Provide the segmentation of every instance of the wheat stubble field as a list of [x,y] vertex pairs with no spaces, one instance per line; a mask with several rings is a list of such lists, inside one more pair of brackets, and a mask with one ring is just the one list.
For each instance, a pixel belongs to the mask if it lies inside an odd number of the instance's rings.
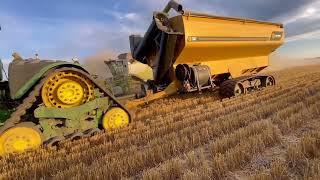
[[168,98],[152,103],[148,106],[138,109],[136,113],[136,121],[126,128],[116,132],[102,133],[90,138],[84,138],[74,142],[63,142],[57,147],[49,149],[45,148],[19,155],[12,155],[0,159],[0,179],[128,179],[144,179],[148,180],[169,179],[290,179],[320,179],[320,65],[293,68],[272,73],[278,81],[276,86],[262,91],[230,99],[219,99],[216,92],[208,92],[201,94],[190,94]]

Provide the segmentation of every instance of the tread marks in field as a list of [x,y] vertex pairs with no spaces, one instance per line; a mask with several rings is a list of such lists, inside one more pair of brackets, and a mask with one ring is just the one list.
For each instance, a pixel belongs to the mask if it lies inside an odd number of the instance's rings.
[[[174,157],[193,151],[198,147],[204,147],[204,145],[216,141],[218,137],[214,134],[221,132],[221,138],[225,138],[231,133],[235,133],[239,127],[245,128],[255,123],[260,123],[262,117],[268,119],[280,112],[285,111],[290,105],[305,99],[305,100],[314,102],[318,98],[313,98],[314,95],[308,93],[320,90],[319,77],[309,76],[300,79],[296,82],[291,81],[280,84],[272,88],[259,92],[231,99],[227,99],[222,102],[208,96],[204,96],[203,105],[197,109],[193,106],[201,101],[193,98],[189,99],[184,99],[164,100],[157,105],[153,104],[143,110],[150,110],[150,114],[144,117],[153,117],[148,124],[143,124],[143,116],[141,116],[140,122],[135,123],[127,128],[113,133],[99,134],[91,138],[85,139],[81,139],[75,142],[67,142],[63,144],[63,148],[58,151],[53,151],[44,149],[20,155],[17,157],[5,159],[0,159],[0,164],[5,164],[1,169],[0,177],[13,177],[17,174],[31,178],[35,176],[40,177],[48,177],[48,174],[53,174],[58,173],[58,178],[69,177],[84,177],[92,175],[105,175],[105,177],[117,177],[122,176],[137,177],[142,170],[146,170],[160,165],[159,163],[170,161]],[[158,107],[167,105],[172,107],[177,103],[176,113],[168,113],[170,110],[163,110]],[[161,158],[152,163],[150,157],[157,157]],[[148,154],[148,159],[143,159],[144,154]],[[281,120],[286,121],[288,116],[284,116]],[[252,115],[256,113],[261,114],[257,117]],[[83,175],[82,170],[86,170],[87,174]],[[238,146],[233,152],[238,153]],[[233,157],[231,154],[222,158]],[[96,167],[103,167],[104,170],[97,169]],[[166,147],[165,151],[161,150],[161,147]],[[222,148],[221,152],[226,152],[225,148]],[[214,128],[216,124],[220,124],[218,127]],[[49,168],[54,166],[57,167],[55,169]],[[185,101],[188,105],[182,105]],[[158,113],[157,117],[152,113]],[[259,109],[263,103],[264,107]],[[33,175],[28,172],[35,172]],[[113,138],[113,142],[108,141]],[[111,164],[115,165],[111,169]],[[233,147],[234,143],[229,147]]]

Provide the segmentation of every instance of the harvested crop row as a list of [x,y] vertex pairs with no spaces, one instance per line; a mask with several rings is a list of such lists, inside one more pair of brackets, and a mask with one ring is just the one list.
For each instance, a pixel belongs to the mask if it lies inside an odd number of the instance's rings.
[[[184,96],[191,97],[190,99],[186,99],[181,97],[173,97],[168,100],[169,101],[163,100],[162,100],[156,103],[150,105],[146,108],[142,108],[142,109],[138,111],[138,119],[143,118],[148,118],[153,117],[160,114],[164,114],[178,110],[181,110],[185,108],[189,108],[193,106],[191,105],[198,104],[205,104],[205,102],[213,102],[217,100],[217,96],[212,96],[212,93],[205,93],[204,96],[198,97],[193,97],[189,94],[188,94]],[[290,84],[301,84],[301,82],[306,82],[307,79],[309,82],[313,79],[317,80],[320,74],[320,73],[315,73],[317,74],[305,74],[301,77],[297,78],[293,81],[291,80],[285,84],[284,88]],[[260,92],[258,93],[265,93],[272,92],[276,91],[279,87],[276,87],[276,89],[271,89]],[[227,99],[225,100],[235,104],[238,99],[232,100]],[[280,89],[281,87],[283,85],[280,85]],[[217,102],[218,104],[221,102]]]
[[188,179],[222,179],[228,171],[232,171],[249,162],[252,157],[256,154],[263,151],[263,150],[276,144],[280,140],[275,128],[269,126],[269,127],[256,135],[250,136],[245,139],[240,139],[239,144],[234,147],[230,147],[227,151],[220,153],[211,153],[211,157],[207,154],[206,156],[196,157],[192,157],[195,158],[191,161],[199,162],[200,166],[197,167],[193,164],[192,166],[197,169],[186,168],[182,159],[177,159],[171,160],[166,164],[157,170],[154,169],[144,172],[142,179],[150,180],[153,179],[175,179],[179,178]]
[[[55,163],[53,163],[54,167],[59,167],[59,164],[63,164],[63,161],[65,162],[66,163],[65,161],[70,158],[75,159],[73,160],[75,164],[81,163],[79,161],[84,159],[79,158],[84,154],[79,153],[80,151],[77,152],[74,152],[71,156],[65,159],[65,158],[60,160],[64,160],[62,161],[57,161],[57,158],[53,159],[55,158],[44,159],[38,164],[41,172],[42,170],[46,168],[41,168],[41,164],[42,162],[44,166],[46,166],[48,161],[55,161]],[[87,152],[93,156],[99,155],[103,156],[104,153],[105,155],[106,149],[106,144],[101,144],[101,148],[100,146],[96,146],[93,148],[87,151]],[[267,105],[266,109],[268,110],[267,114],[277,110],[278,106],[276,106],[277,101],[273,102],[275,103],[269,103],[269,108]],[[251,111],[257,108],[258,107],[247,106],[248,108],[252,108],[250,109],[243,109],[245,110],[241,111],[245,113],[243,118],[247,117],[248,116],[246,113],[246,112]],[[229,115],[230,117],[227,116],[226,120],[227,119],[231,119],[229,118],[233,116],[233,120],[235,118],[239,118],[240,113],[233,115]],[[296,94],[296,92],[291,93],[296,95],[297,102],[301,97],[303,98],[304,96],[301,96],[301,92],[300,94]],[[85,160],[88,162],[92,162],[90,161],[91,159],[89,158],[94,158],[89,155],[88,156],[84,156],[89,160]],[[201,120],[201,116],[199,119],[190,118],[190,119],[195,120]],[[55,170],[49,169],[47,170],[53,172]],[[292,97],[293,96],[288,96],[290,97],[285,97],[291,99]],[[230,122],[234,123],[232,119]],[[206,126],[206,124],[203,124],[203,126]],[[65,153],[65,151],[62,151],[62,153]],[[78,154],[79,156],[80,157],[75,156]],[[185,121],[188,121],[186,118]],[[282,102],[286,102],[285,100]],[[284,107],[286,104],[283,105],[283,106]],[[7,166],[5,167],[9,167],[11,166]],[[220,117],[219,117],[220,119],[222,118]],[[103,152],[103,154],[100,153]],[[47,155],[44,156],[47,157]],[[112,143],[115,144],[117,143]],[[96,151],[91,151],[94,150]],[[58,157],[60,156],[55,156]],[[73,164],[68,164],[71,165]]]
[[[256,154],[261,154],[273,147],[280,146],[279,141],[283,145],[282,139],[283,133],[290,135],[305,126],[305,119],[310,119],[309,123],[319,117],[320,83],[320,74],[319,69],[313,69],[308,72],[299,72],[280,79],[277,86],[258,92],[239,97],[221,100],[215,96],[216,93],[208,92],[201,95],[190,94],[171,97],[151,104],[138,110],[138,121],[133,123],[128,127],[118,131],[99,134],[91,138],[84,138],[75,142],[68,141],[61,143],[58,149],[42,149],[16,156],[10,156],[0,159],[0,178],[9,179],[20,177],[27,179],[54,177],[58,179],[74,178],[89,179],[95,177],[105,179],[119,179],[124,177],[135,179],[154,177],[155,179],[172,178],[179,177],[183,179],[216,178],[222,178],[229,174],[245,167]],[[281,169],[281,162],[273,162],[264,177],[286,177],[286,173],[281,174],[281,170],[299,171],[288,164]],[[316,177],[318,160],[315,158],[310,160],[309,171],[304,171],[304,177]],[[280,77],[287,72],[279,72]]]
[[320,135],[318,131],[314,133],[305,135],[298,143],[289,146],[286,152],[286,161],[281,161],[277,160],[273,162],[270,169],[266,169],[256,174],[251,176],[250,179],[254,180],[263,179],[269,180],[278,179],[295,179],[293,178],[300,179],[320,179],[320,152],[319,154],[320,142],[319,144]]
[[[279,101],[276,101],[272,104],[273,103],[269,104],[268,102],[268,105],[262,114],[262,116],[264,116],[276,111],[280,107],[281,107],[285,108],[288,104],[293,103],[296,101],[301,101],[299,100],[304,99],[310,95],[306,93],[308,91],[301,91],[298,93],[293,93],[292,96],[286,97],[282,97],[281,99],[282,101],[279,107]],[[97,155],[97,153],[90,153],[91,149],[87,151],[91,154],[89,154],[78,153],[79,157],[73,155],[63,159],[64,161],[70,159],[70,157],[72,161],[68,161],[73,163],[67,165],[74,166],[71,164],[80,164],[84,162],[89,162],[93,160],[88,158],[94,158],[89,155]],[[128,154],[135,152],[135,149],[131,149],[130,147],[126,148],[133,151],[126,151],[121,154],[117,153],[113,154],[113,153],[108,154],[107,157],[109,156],[110,158],[112,157],[116,159],[125,155]],[[236,116],[238,119],[241,114],[241,112],[236,112],[240,115],[234,115],[233,114],[234,118],[230,119],[230,123],[234,124],[236,122],[234,119]],[[55,161],[56,162],[54,163],[55,167],[59,167],[59,165],[63,162]],[[224,128],[218,128],[215,130],[208,131],[211,132],[220,132],[218,131]],[[163,137],[158,139],[158,141],[160,140],[164,141],[168,138],[164,137]],[[83,158],[81,160],[81,155],[85,155],[83,156],[87,158],[88,159],[84,161]],[[189,131],[190,133],[189,137],[191,134],[195,134],[194,131]],[[101,156],[103,157],[104,161],[108,162],[108,159],[104,159],[105,157]],[[248,112],[245,108],[243,112]],[[39,169],[39,171],[44,171],[44,169]],[[229,121],[218,121],[221,122],[227,122]],[[66,167],[61,167],[62,170]],[[259,118],[259,117],[252,116],[252,117]],[[201,128],[200,132],[204,130],[202,129]],[[184,137],[183,133],[182,135],[181,133],[182,137]],[[248,123],[252,122],[253,121],[249,121]],[[248,115],[244,114],[245,115],[244,117]],[[196,129],[196,126],[193,128]],[[251,108],[253,107],[249,107],[247,108]],[[103,146],[99,148],[103,148]],[[50,171],[50,169],[47,170]]]
[[195,157],[193,151],[204,151],[205,147],[207,147],[211,150],[207,152],[213,154],[224,153],[228,150],[236,146],[240,143],[245,139],[259,134],[268,128],[272,126],[269,121],[259,121],[251,124],[245,127],[239,129],[231,133],[221,137],[219,137],[209,142],[206,146],[202,146],[197,149],[191,151],[187,153],[189,157],[185,158],[186,155],[183,154],[182,157],[171,159],[161,164],[162,166],[149,169],[144,171],[143,174],[144,179],[151,179],[152,176],[161,176],[157,179],[171,179],[168,177],[166,177],[168,171],[173,168],[173,164],[179,165],[177,166],[183,167],[183,170],[186,171],[191,169],[197,167],[195,162],[190,162],[193,161],[201,162],[195,158],[200,158],[205,159],[205,157]]
[[[289,131],[286,129],[285,133],[296,133],[295,129],[296,130],[301,129],[304,135],[297,144],[293,141],[289,142],[285,150],[284,158],[282,160],[276,159],[274,161],[270,166],[270,168],[266,167],[266,168],[256,173],[249,178],[254,179],[278,179],[282,178],[287,179],[291,178],[292,179],[296,178],[301,179],[318,179],[320,170],[318,146],[319,146],[320,135],[319,134],[320,126],[319,122],[320,118],[320,113],[319,92],[317,94],[314,98],[310,97],[306,106],[301,107],[298,111],[288,116],[284,119],[281,118],[281,122],[285,123],[290,124],[292,120],[298,120],[304,122],[298,127],[296,126]],[[306,128],[311,128],[311,131],[306,131]],[[280,120],[279,118],[276,122],[278,123]],[[308,127],[310,122],[312,126]]]
[[[240,107],[244,105],[245,104],[241,104],[234,107],[230,106],[232,107],[227,106],[223,111],[217,110],[216,111],[220,111],[222,113],[220,114],[211,114],[212,117],[215,117],[220,116],[224,114],[226,114],[240,108]],[[259,97],[262,99],[257,99],[252,102],[253,103],[248,103],[244,106],[252,107],[251,105],[256,103],[260,101],[265,101],[266,103],[271,102],[270,96],[272,95],[264,97],[264,96]],[[94,137],[92,140],[100,142],[104,142],[108,141],[108,139],[99,139],[98,137]],[[181,117],[181,121],[179,121],[181,125],[185,125],[188,124],[186,120],[183,120],[183,122]],[[170,123],[166,126],[163,125],[162,128],[169,128],[170,126],[174,126],[174,123]],[[282,91],[281,95],[285,96],[289,94],[284,94],[284,92],[289,92],[286,89]],[[84,147],[82,148],[87,148],[80,140],[79,146]],[[192,119],[191,118],[192,122],[195,122],[199,123],[199,121]],[[295,94],[298,90],[294,91],[293,90],[292,94]],[[103,138],[107,137],[105,135],[101,135],[102,138]],[[132,136],[136,133],[132,133],[131,131],[130,135]],[[119,139],[118,137],[114,137],[111,139]],[[215,112],[215,110],[213,108],[211,112]],[[250,109],[248,111],[254,110],[254,108]],[[63,154],[66,152],[64,151],[60,152]],[[149,131],[151,130],[146,128],[149,128],[147,127],[145,128]],[[278,97],[274,95],[273,98]],[[137,138],[135,137],[132,139],[134,140]],[[160,135],[162,134],[157,134],[157,136]],[[82,141],[86,142],[86,140],[84,140]],[[146,132],[141,133],[141,135],[142,134]],[[96,145],[98,144],[94,144],[92,145]],[[192,126],[193,124],[189,125]],[[158,127],[154,127],[157,128],[158,130]],[[126,137],[123,138],[127,139]],[[87,145],[90,146],[90,144]],[[265,100],[270,100],[268,101]],[[161,121],[160,119],[159,121]],[[162,121],[164,121],[163,119]],[[141,130],[139,131],[141,132]],[[74,146],[73,148],[75,148]]]
[[[185,163],[187,163],[181,159],[174,159],[175,167],[183,167],[183,169],[187,171],[183,176],[183,178],[188,179],[210,179],[211,177],[206,173],[210,167],[206,159],[208,159],[207,157],[203,157],[205,153],[201,150],[201,156],[193,157],[192,161],[197,162],[198,166],[186,167]],[[242,136],[236,136],[237,133],[227,136],[223,137],[224,141],[220,141],[218,140],[213,143],[218,145],[225,144],[216,149],[217,145],[211,145],[211,150],[213,147],[213,154],[224,153],[231,147],[227,148],[226,147],[234,142],[242,140],[242,141],[248,139],[244,133]],[[283,177],[287,177],[286,166],[279,166],[280,162],[275,162],[272,166],[271,170],[269,175],[262,173],[254,177],[255,178],[259,179],[259,177],[264,178],[272,177],[276,177],[280,178]],[[164,178],[158,175],[163,175],[163,170],[166,169],[171,166],[172,161],[169,161],[168,167],[164,164],[157,168],[162,170],[158,170],[153,169],[147,170],[144,174],[147,180],[153,177],[159,177]],[[296,113],[300,113],[306,111],[307,108],[310,113],[315,113],[314,109],[310,105],[309,107],[305,106]],[[309,103],[313,102],[314,99],[311,97],[305,100],[305,102]],[[285,121],[291,118],[288,115],[287,119],[282,119]],[[220,179],[226,173],[222,173]],[[320,94],[318,92],[317,96],[318,98]],[[279,117],[277,114],[273,117]],[[179,166],[176,165],[179,161]],[[313,107],[317,106],[315,103]],[[209,174],[212,174],[211,170]],[[282,170],[285,171],[286,172],[282,172]]]

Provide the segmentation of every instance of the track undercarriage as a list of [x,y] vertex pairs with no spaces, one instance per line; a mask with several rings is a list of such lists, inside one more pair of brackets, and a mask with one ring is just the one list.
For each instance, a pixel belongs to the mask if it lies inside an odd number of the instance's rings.
[[254,75],[250,76],[245,76],[228,80],[224,81],[220,86],[220,94],[222,97],[229,98],[234,96],[238,96],[244,94],[245,94],[256,91],[262,90],[262,89],[270,86],[274,86],[276,82],[274,77],[269,75]]
[[61,68],[50,72],[40,81],[11,115],[11,116],[0,129],[0,155],[11,153],[15,153],[22,152],[29,149],[35,149],[42,145],[53,145],[65,139],[76,139],[85,136],[90,136],[98,132],[102,129],[109,130],[117,129],[128,125],[130,120],[130,112],[118,102],[113,95],[108,92],[86,73],[84,71],[74,68]]

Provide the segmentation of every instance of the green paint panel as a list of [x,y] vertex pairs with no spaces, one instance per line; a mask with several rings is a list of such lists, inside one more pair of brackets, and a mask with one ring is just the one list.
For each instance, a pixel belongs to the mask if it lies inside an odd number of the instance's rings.
[[62,67],[71,66],[79,69],[83,69],[80,65],[67,62],[63,61],[56,61],[36,60],[33,59],[29,60],[25,60],[15,61],[9,64],[9,77],[10,94],[12,99],[15,100],[20,98],[26,94],[44,75],[44,74],[50,70],[55,68]]
[[[72,108],[64,109],[41,107],[37,108],[34,113],[35,117],[39,118],[39,123],[43,130],[43,137],[45,141],[53,137],[60,136],[65,136],[72,133],[77,132],[82,132],[89,129],[94,128],[98,128],[100,122],[105,111],[112,105],[108,97],[106,98],[99,98],[80,106]],[[93,111],[96,114],[92,114]]]
[[10,116],[12,112],[13,111],[9,109],[5,106],[1,104],[0,105],[0,125],[1,127],[4,123]]
[[34,116],[37,118],[59,118],[74,119],[78,119],[88,112],[92,111],[95,109],[108,109],[110,105],[109,98],[107,97],[105,98],[100,98],[87,103],[83,105],[72,108],[63,109],[55,108],[50,108],[43,106],[42,106],[38,108],[34,111]]

